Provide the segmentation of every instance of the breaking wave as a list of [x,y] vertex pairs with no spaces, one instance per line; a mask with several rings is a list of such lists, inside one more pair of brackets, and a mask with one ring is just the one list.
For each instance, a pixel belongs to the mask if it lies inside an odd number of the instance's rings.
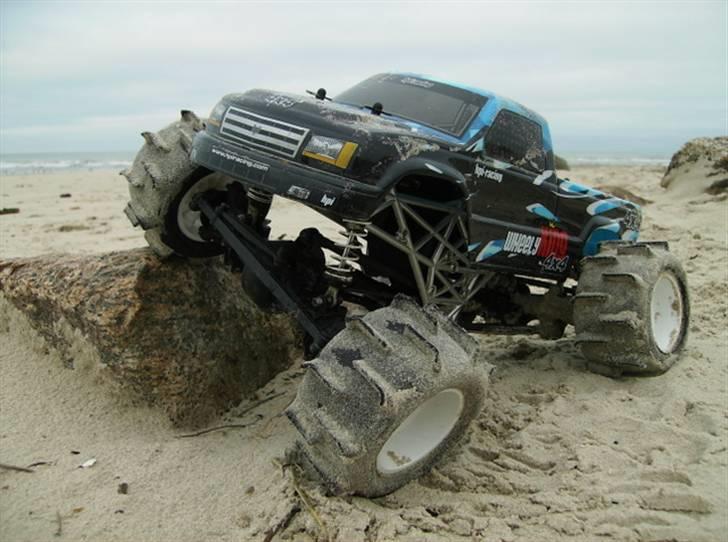
[[35,173],[41,173],[76,170],[92,170],[107,169],[118,170],[132,165],[133,153],[105,153],[95,156],[91,153],[85,155],[68,156],[50,155],[12,155],[0,156],[0,175],[9,175]]

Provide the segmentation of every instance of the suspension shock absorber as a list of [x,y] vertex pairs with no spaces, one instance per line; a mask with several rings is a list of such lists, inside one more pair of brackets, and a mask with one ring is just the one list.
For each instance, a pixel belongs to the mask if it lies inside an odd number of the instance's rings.
[[252,187],[247,189],[248,208],[247,209],[247,221],[249,225],[256,229],[260,230],[265,227],[265,219],[271,207],[273,195],[269,192]]
[[335,243],[340,250],[340,253],[331,254],[336,263],[327,265],[327,275],[337,281],[346,284],[351,283],[353,274],[356,270],[354,264],[359,261],[363,248],[362,240],[366,238],[368,232],[366,228],[371,223],[369,222],[350,220],[344,220],[345,231],[338,232],[346,239],[344,243]]

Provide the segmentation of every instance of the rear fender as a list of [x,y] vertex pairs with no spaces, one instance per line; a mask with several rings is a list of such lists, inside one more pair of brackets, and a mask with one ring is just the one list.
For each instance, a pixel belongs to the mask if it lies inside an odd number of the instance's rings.
[[592,256],[598,252],[600,243],[615,240],[636,241],[639,236],[641,221],[641,208],[637,205],[630,202],[625,202],[618,208],[611,212],[609,216],[594,215],[587,224],[581,237],[581,256]]

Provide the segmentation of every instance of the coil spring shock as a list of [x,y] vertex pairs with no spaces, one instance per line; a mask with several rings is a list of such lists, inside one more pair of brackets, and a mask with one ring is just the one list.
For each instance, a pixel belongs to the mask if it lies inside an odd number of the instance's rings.
[[327,275],[332,278],[343,283],[350,283],[352,279],[353,274],[356,270],[354,264],[359,261],[363,248],[362,240],[366,238],[368,233],[366,228],[371,222],[348,220],[344,220],[345,230],[338,233],[347,239],[345,243],[335,243],[341,250],[340,254],[332,254],[332,258],[337,262],[327,266]]
[[273,194],[269,192],[252,187],[247,188],[247,196],[252,200],[260,203],[267,204],[271,203],[273,196]]
[[246,194],[248,199],[247,220],[250,225],[258,229],[265,226],[265,219],[271,207],[273,197],[272,193],[252,187],[247,189]]

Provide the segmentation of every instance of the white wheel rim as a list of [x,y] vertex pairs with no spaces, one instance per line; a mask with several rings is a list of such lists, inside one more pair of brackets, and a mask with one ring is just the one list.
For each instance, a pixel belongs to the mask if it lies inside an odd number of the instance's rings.
[[447,438],[461,416],[464,404],[464,397],[461,391],[454,389],[446,389],[419,405],[416,410],[409,415],[390,436],[378,454],[376,463],[379,473],[385,475],[395,474],[413,467]]
[[672,353],[680,340],[683,321],[683,302],[682,293],[678,281],[672,273],[661,273],[652,291],[651,304],[651,319],[653,340],[660,351],[666,354]]
[[202,224],[201,213],[192,209],[191,204],[193,200],[197,195],[210,190],[223,190],[233,181],[229,179],[216,174],[210,174],[197,182],[187,191],[181,200],[177,210],[177,221],[180,231],[188,238],[198,242],[205,242],[199,234],[199,230]]

